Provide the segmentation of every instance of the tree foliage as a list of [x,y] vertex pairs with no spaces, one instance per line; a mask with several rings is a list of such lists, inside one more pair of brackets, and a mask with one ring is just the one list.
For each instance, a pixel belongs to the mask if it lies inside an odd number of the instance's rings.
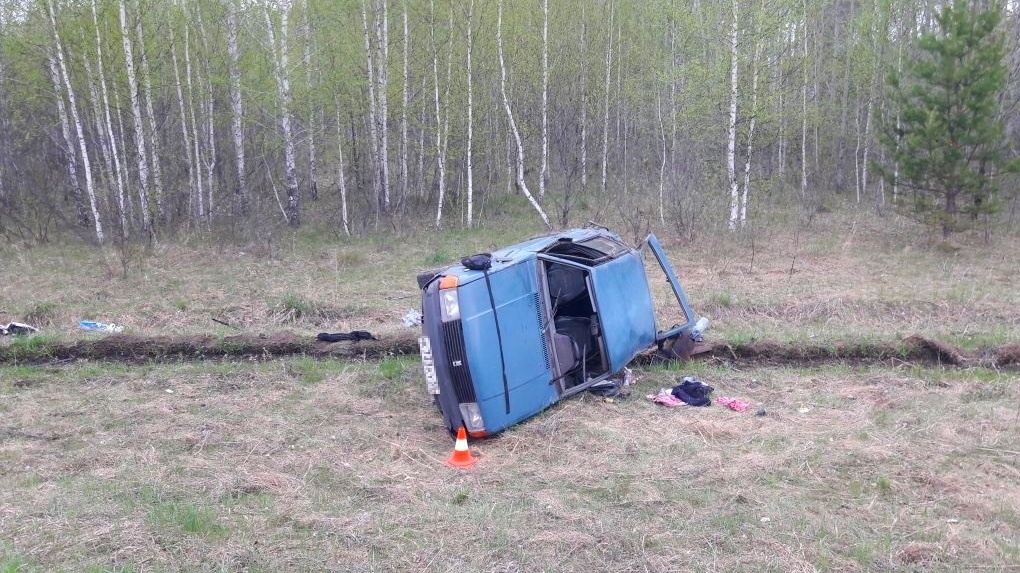
[[895,92],[894,101],[901,123],[887,126],[885,139],[899,171],[886,169],[884,173],[914,191],[912,209],[927,222],[941,228],[944,238],[979,215],[994,213],[999,209],[996,178],[1016,166],[1007,159],[1009,148],[998,106],[1006,83],[1004,38],[999,28],[1002,8],[995,4],[985,9],[972,2],[957,0],[936,13],[937,28],[918,38],[919,55],[907,64],[902,75],[891,73],[888,82]]

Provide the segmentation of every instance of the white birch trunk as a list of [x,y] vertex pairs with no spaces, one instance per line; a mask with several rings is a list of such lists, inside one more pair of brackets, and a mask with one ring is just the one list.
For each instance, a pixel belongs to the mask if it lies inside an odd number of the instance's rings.
[[[896,137],[894,159],[894,170],[892,188],[893,203],[896,203],[898,199],[898,191],[899,165],[898,156],[901,140],[900,134],[901,126],[901,118],[900,111],[897,107],[896,118]],[[902,72],[902,40],[899,44],[897,60],[897,76],[899,77]],[[1020,23],[1020,18],[1017,19],[1018,23]]]
[[539,199],[543,199],[545,195],[548,172],[548,122],[547,118],[548,114],[548,33],[549,11],[548,0],[543,0],[543,23],[542,70],[542,108],[541,112],[542,116],[542,152],[541,167],[539,183]]
[[378,162],[378,130],[376,87],[375,69],[367,16],[367,0],[362,0],[362,18],[367,66],[367,83],[369,90],[369,118],[370,144],[372,151],[370,155],[373,171],[373,181],[374,199],[377,217],[382,207],[381,175],[380,166]]
[[472,154],[473,136],[473,87],[472,83],[473,15],[474,0],[470,0],[468,11],[467,34],[467,63],[466,75],[467,81],[467,140],[466,155],[467,201],[466,224],[469,228],[473,226],[473,158]]
[[88,57],[84,57],[83,62],[86,73],[89,97],[89,102],[92,112],[93,125],[102,160],[100,167],[103,184],[107,195],[112,195],[115,187],[112,160],[105,131],[102,125],[102,114],[100,110],[100,100],[94,72]]
[[604,195],[607,191],[608,157],[609,117],[610,104],[609,99],[610,90],[612,58],[613,58],[613,22],[615,5],[611,3],[610,8],[607,38],[607,46],[605,62],[604,105],[603,131],[601,173],[601,189]]
[[264,9],[270,43],[273,54],[274,64],[274,74],[278,91],[280,111],[280,124],[284,140],[285,162],[285,177],[287,192],[287,200],[286,213],[289,225],[294,228],[300,226],[299,193],[296,174],[296,156],[290,116],[291,96],[289,81],[287,50],[288,44],[288,10],[284,6],[281,13],[280,46],[277,46],[275,30],[268,9]]
[[96,1],[92,0],[91,4],[97,49],[97,67],[104,111],[105,129],[110,147],[112,158],[117,190],[116,200],[118,205],[122,237],[128,237],[129,231],[127,212],[125,205],[125,178],[120,155],[116,142],[116,135],[113,129],[110,108],[107,84],[105,74],[102,47],[99,24],[97,14]]
[[588,102],[587,98],[588,86],[588,70],[586,24],[585,3],[581,4],[582,9],[581,46],[580,54],[581,60],[581,83],[582,87],[581,92],[580,141],[580,158],[581,184],[582,192],[586,194],[587,188],[587,113]]
[[[189,128],[186,111],[184,94],[181,80],[174,32],[173,27],[169,27],[169,32],[171,52],[177,98],[179,107],[182,138],[188,175],[189,200],[193,205],[197,194],[195,180],[195,160],[192,155],[192,146],[189,134]],[[194,204],[191,211],[194,212]]]
[[663,120],[661,100],[661,96],[657,94],[656,102],[657,104],[657,116],[661,138],[661,150],[662,154],[661,158],[660,169],[658,197],[660,224],[665,224],[664,211],[664,194],[665,168],[667,160],[667,144],[665,128]]
[[186,22],[185,27],[184,49],[187,93],[188,91],[188,105],[192,135],[191,139],[194,163],[194,168],[195,194],[192,200],[199,220],[205,220],[206,216],[204,192],[201,169],[202,160],[198,130],[198,124],[195,112],[195,91],[193,83],[190,54],[190,27]]
[[119,11],[125,61],[127,71],[128,85],[135,138],[140,185],[139,190],[139,208],[141,212],[143,229],[150,237],[153,230],[151,214],[148,203],[149,185],[148,154],[143,124],[142,112],[138,94],[139,88],[135,71],[132,49],[132,44],[127,23],[125,0],[119,0]]
[[431,39],[433,55],[433,71],[436,141],[436,151],[438,172],[438,192],[437,211],[435,223],[437,227],[441,226],[445,194],[445,158],[443,152],[442,129],[442,121],[440,109],[440,95],[438,79],[438,49],[435,39],[435,20],[434,1],[430,2],[431,10]]
[[90,163],[83,126],[78,111],[76,99],[65,61],[63,48],[57,28],[53,6],[51,1],[47,0],[47,5],[54,38],[58,66],[67,96],[72,118],[75,125],[79,148],[81,153],[86,184],[86,193],[88,197],[93,217],[98,244],[104,243],[104,237],[100,214],[98,208]]
[[400,161],[400,189],[401,195],[400,200],[405,200],[408,192],[408,132],[407,113],[409,101],[409,55],[410,39],[408,23],[407,0],[404,0],[402,16],[403,22],[403,78],[402,101],[400,125],[401,138]]
[[152,173],[155,196],[157,221],[165,221],[164,192],[160,160],[160,153],[159,134],[154,113],[150,70],[146,50],[142,25],[142,14],[138,0],[135,0],[136,20],[135,29],[141,58],[142,84],[144,92],[146,110],[149,126],[149,141],[152,159]]
[[388,9],[387,0],[376,0],[375,16],[376,36],[376,53],[377,57],[376,68],[376,77],[378,84],[376,91],[379,127],[378,131],[380,136],[378,154],[382,177],[383,205],[383,211],[388,213],[390,209],[390,180],[388,150],[388,61]]
[[861,136],[860,117],[860,110],[856,108],[855,113],[856,141],[855,156],[855,179],[856,201],[859,205],[861,201],[861,181],[860,176],[861,172],[860,167]]
[[499,0],[498,7],[497,41],[501,76],[501,94],[508,121],[516,143],[517,151],[517,160],[516,177],[517,185],[539,215],[548,229],[552,229],[548,216],[527,188],[524,171],[524,156],[521,138],[509,102],[506,89],[506,67],[504,57],[502,31],[503,0]]
[[76,211],[76,221],[79,226],[86,226],[88,222],[88,216],[85,205],[84,194],[77,173],[77,153],[75,149],[75,143],[71,134],[70,125],[64,101],[64,92],[56,58],[51,55],[48,60],[51,77],[57,102],[58,113],[61,123],[62,133],[65,145],[64,150],[67,169]]
[[761,25],[765,12],[765,1],[763,0],[757,18],[754,54],[752,64],[752,100],[748,130],[744,171],[743,193],[741,197],[740,214],[740,227],[746,227],[747,221],[747,207],[750,190],[750,174],[753,152],[753,145],[758,109],[759,62],[762,42],[761,33]]
[[806,145],[807,139],[807,86],[808,80],[807,67],[807,2],[804,0],[803,4],[804,10],[804,19],[802,31],[803,78],[802,85],[802,105],[801,162],[802,171],[801,184],[801,194],[802,200],[806,197],[807,191],[807,149]]
[[341,209],[341,223],[344,231],[347,236],[351,236],[348,214],[347,193],[342,145],[343,140],[340,113],[339,99],[337,97],[336,112],[337,140],[338,158],[337,176],[338,180],[338,189],[340,197]]
[[[205,100],[204,105],[206,113],[206,146],[205,161],[207,180],[206,186],[208,195],[207,206],[207,224],[211,225],[214,215],[215,204],[214,181],[215,167],[217,159],[215,133],[215,124],[214,101],[212,89],[212,76],[210,70],[208,57],[202,61],[205,72]],[[200,7],[196,11],[203,50],[206,54],[210,54],[207,37]]]
[[[134,219],[135,208],[134,201],[130,189],[131,172],[127,149],[127,132],[124,126],[121,101],[115,84],[112,90],[114,98],[114,108],[116,111],[117,131],[121,137],[112,137],[113,146],[119,148],[118,153],[123,159],[122,163],[125,186],[124,204],[125,204],[129,227]],[[119,140],[119,146],[116,144]]]
[[[237,175],[237,188],[235,194],[237,199],[240,203],[239,208],[240,215],[248,213],[250,206],[250,201],[246,179],[243,122],[243,103],[241,91],[239,57],[237,38],[237,8],[234,0],[227,0],[227,13],[226,18],[232,119],[232,131],[235,153],[235,160]],[[180,86],[178,79],[178,91]]]
[[873,104],[873,100],[869,94],[866,110],[866,117],[863,138],[863,156],[861,168],[862,172],[861,177],[861,188],[862,194],[866,195],[867,191],[868,175],[868,161],[870,149],[870,141],[869,137]]
[[303,62],[305,70],[307,87],[309,92],[308,127],[309,187],[310,196],[314,200],[318,200],[318,193],[316,175],[316,156],[315,135],[316,131],[315,120],[315,107],[313,93],[313,79],[311,60],[311,33],[309,9],[309,1],[305,0],[304,5],[304,16],[303,25],[304,45]]
[[727,127],[727,172],[730,191],[730,211],[728,225],[731,231],[736,229],[739,212],[739,192],[735,167],[735,151],[736,129],[738,86],[738,0],[732,0],[732,17],[730,37],[730,53],[731,57],[730,76],[730,94],[729,121]]

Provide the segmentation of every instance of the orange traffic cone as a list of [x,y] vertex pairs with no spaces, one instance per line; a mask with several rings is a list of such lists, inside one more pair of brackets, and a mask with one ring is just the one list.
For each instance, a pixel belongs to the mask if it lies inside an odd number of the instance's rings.
[[448,466],[459,468],[465,468],[470,467],[477,463],[477,459],[472,456],[468,448],[466,431],[464,427],[458,428],[456,444],[453,452],[446,462]]

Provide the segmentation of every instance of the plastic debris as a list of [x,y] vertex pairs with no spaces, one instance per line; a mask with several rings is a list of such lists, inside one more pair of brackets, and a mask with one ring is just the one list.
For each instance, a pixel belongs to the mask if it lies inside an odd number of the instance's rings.
[[415,309],[409,309],[405,314],[402,320],[404,326],[408,328],[412,328],[421,325],[423,317],[421,313]]
[[0,325],[0,336],[15,335],[13,336],[21,335],[25,335],[37,333],[40,329],[23,323],[15,322],[11,322],[4,325]]
[[106,323],[88,320],[82,320],[78,323],[80,328],[87,331],[106,332],[118,333],[123,331],[124,329],[123,325],[118,325],[114,323]]
[[732,410],[739,412],[744,412],[749,408],[749,404],[736,398],[721,396],[716,399],[722,405],[727,407]]

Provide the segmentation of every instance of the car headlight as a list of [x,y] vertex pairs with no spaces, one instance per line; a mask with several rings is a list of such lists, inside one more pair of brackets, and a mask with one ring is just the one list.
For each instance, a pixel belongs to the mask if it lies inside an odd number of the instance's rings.
[[458,293],[456,289],[450,289],[440,291],[441,303],[441,316],[443,322],[449,322],[460,318],[459,303]]
[[484,425],[479,407],[477,403],[463,403],[459,405],[460,410],[465,425],[468,432],[481,432],[485,430]]

